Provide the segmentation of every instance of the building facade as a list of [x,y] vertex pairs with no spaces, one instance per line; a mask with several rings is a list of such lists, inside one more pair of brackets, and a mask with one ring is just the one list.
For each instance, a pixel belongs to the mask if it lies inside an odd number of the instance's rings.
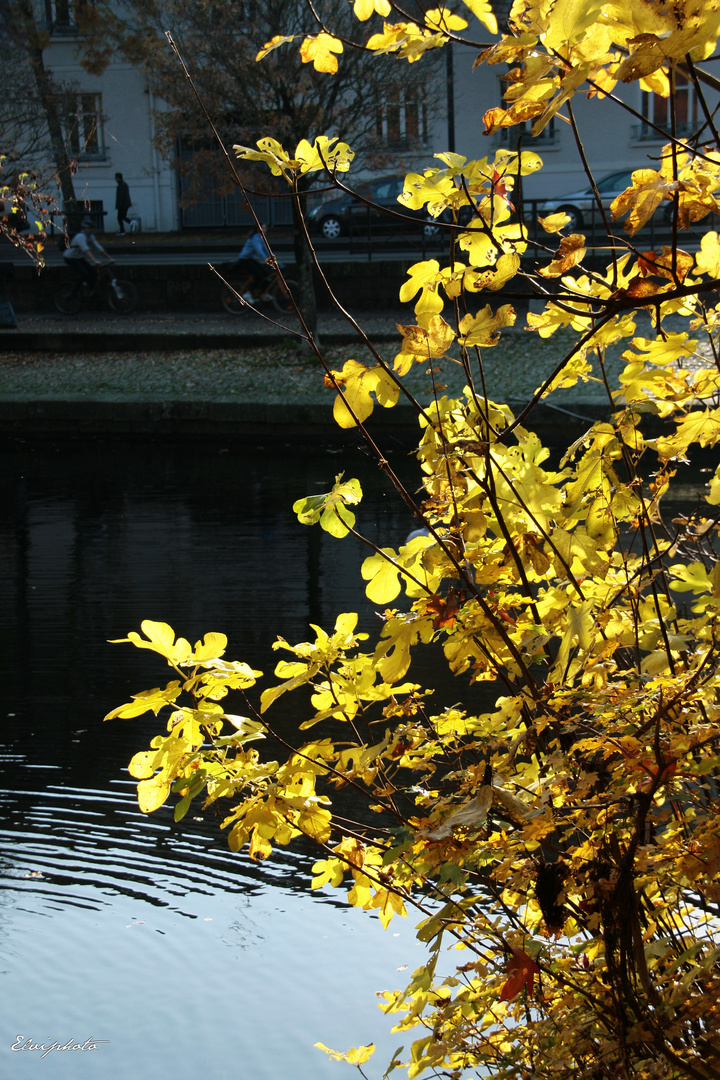
[[[43,17],[50,32],[45,61],[55,80],[66,88],[67,146],[77,162],[76,191],[79,198],[102,204],[106,231],[115,231],[115,173],[120,171],[130,188],[133,204],[132,214],[139,218],[143,231],[173,231],[184,227],[243,226],[251,221],[239,195],[216,196],[211,192],[199,203],[188,205],[177,173],[154,147],[155,117],[164,104],[154,94],[147,74],[128,62],[114,58],[100,75],[89,75],[80,62],[80,41],[73,17],[73,0],[41,0]],[[532,147],[543,158],[544,168],[524,182],[525,199],[556,198],[586,185],[571,127],[558,115],[537,139],[517,127],[486,137],[482,118],[487,110],[502,104],[504,65],[472,67],[477,51],[454,45],[433,71],[442,85],[430,112],[417,97],[387,101],[378,107],[377,143],[387,148],[389,165],[383,172],[401,172],[434,164],[433,154],[450,149],[471,158],[490,156],[500,146],[516,147],[519,134],[525,149]],[[655,167],[664,140],[656,136],[652,123],[666,124],[667,100],[645,93],[636,82],[615,91],[635,110],[633,115],[611,100],[589,102],[579,97],[573,106],[584,138],[587,158],[595,176],[642,167]],[[676,94],[680,137],[698,128],[699,108],[692,85],[680,81]],[[478,23],[467,30],[474,40],[487,40],[488,32]],[[281,224],[290,209],[278,201],[276,218]]]

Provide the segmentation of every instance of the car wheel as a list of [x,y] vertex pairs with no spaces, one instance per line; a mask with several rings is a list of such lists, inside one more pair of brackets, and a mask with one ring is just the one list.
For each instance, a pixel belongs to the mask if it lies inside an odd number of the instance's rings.
[[341,222],[336,216],[328,216],[322,220],[320,228],[322,235],[327,239],[335,239],[342,235],[343,229]]
[[553,213],[565,213],[571,219],[565,227],[566,231],[571,233],[576,232],[583,227],[583,219],[580,211],[575,207],[567,205],[559,207],[557,211],[553,211]]

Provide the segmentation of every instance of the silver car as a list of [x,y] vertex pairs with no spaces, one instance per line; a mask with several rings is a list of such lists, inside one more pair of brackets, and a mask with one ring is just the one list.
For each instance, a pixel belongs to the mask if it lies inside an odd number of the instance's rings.
[[[601,221],[596,199],[592,187],[589,185],[581,189],[573,191],[554,199],[542,199],[537,201],[535,208],[538,216],[545,217],[552,213],[565,212],[571,218],[566,230],[574,233],[592,222],[599,226]],[[632,170],[623,170],[608,175],[595,182],[604,206],[607,210],[614,199],[631,185]]]

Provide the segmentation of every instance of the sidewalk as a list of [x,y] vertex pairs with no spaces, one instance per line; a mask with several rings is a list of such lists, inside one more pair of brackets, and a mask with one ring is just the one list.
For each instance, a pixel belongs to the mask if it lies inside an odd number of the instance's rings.
[[[156,315],[135,317],[88,316],[79,321],[44,315],[21,320],[21,330],[0,332],[0,422],[4,434],[39,437],[98,435],[249,435],[272,428],[286,432],[340,433],[331,415],[335,392],[324,384],[322,364],[288,331],[267,328],[260,319],[235,318],[229,315],[205,316]],[[518,327],[505,332],[500,347],[483,350],[484,377],[489,398],[508,403],[516,413],[527,403],[544,377],[552,371],[569,342],[562,332],[545,341],[527,333],[520,318]],[[537,407],[532,425],[547,444],[568,437],[569,427],[579,435],[610,409],[601,381],[594,380],[553,395],[553,403]],[[326,316],[319,321],[323,355],[330,368],[340,370],[349,358],[373,365],[375,361],[344,319]],[[405,311],[359,317],[359,322],[387,364],[392,365],[402,339],[395,323],[413,321]],[[402,394],[395,408],[375,407],[370,424],[373,429],[383,428],[415,439],[418,432],[418,413]],[[448,358],[434,363],[437,395],[461,396],[467,379],[462,365]],[[421,403],[431,401],[434,391],[428,362],[419,362],[403,378],[404,385]]]

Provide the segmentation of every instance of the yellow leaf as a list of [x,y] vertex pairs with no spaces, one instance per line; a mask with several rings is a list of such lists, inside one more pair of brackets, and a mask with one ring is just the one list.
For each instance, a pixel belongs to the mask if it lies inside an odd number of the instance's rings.
[[573,233],[563,238],[556,254],[550,264],[539,271],[544,277],[560,277],[582,261],[586,254],[585,235]]
[[610,207],[614,222],[629,210],[630,212],[624,227],[629,236],[635,235],[646,223],[663,200],[668,197],[678,188],[678,183],[665,173],[649,169],[639,169],[632,172],[632,186],[614,199]]
[[720,438],[720,410],[694,410],[682,419],[679,423],[675,434],[665,437],[660,437],[654,440],[648,440],[648,444],[654,447],[662,460],[669,460],[676,457],[684,456],[691,443],[697,442],[702,446],[714,445]]
[[300,172],[303,174],[328,168],[338,172],[347,172],[354,157],[354,153],[347,144],[325,136],[319,136],[312,145],[305,138],[296,146],[295,159],[300,165]]
[[144,813],[152,813],[164,804],[169,794],[171,785],[170,779],[164,779],[162,773],[155,777],[142,781],[137,787],[139,808]]
[[428,319],[426,327],[397,324],[399,331],[404,335],[400,353],[395,357],[394,368],[401,376],[407,373],[414,361],[421,361],[444,356],[456,333],[438,314]]
[[399,298],[402,304],[412,299],[421,288],[436,284],[440,282],[439,263],[435,260],[428,260],[413,265],[407,270],[410,280],[401,287]]
[[322,31],[318,36],[305,38],[301,47],[300,52],[303,63],[311,62],[318,72],[336,73],[338,69],[338,61],[334,54],[343,52],[343,45],[340,40]]
[[500,329],[505,326],[514,325],[516,317],[515,312],[511,305],[504,305],[494,314],[489,304],[475,316],[469,314],[463,317],[459,325],[462,336],[458,338],[460,344],[468,347],[476,345],[481,346],[494,346],[500,339]]
[[210,632],[205,635],[203,642],[196,642],[193,652],[193,660],[199,663],[206,663],[210,660],[214,660],[223,656],[227,645],[227,638],[225,634],[214,632]]
[[319,521],[322,528],[337,538],[344,538],[355,523],[355,514],[347,508],[347,504],[358,504],[362,499],[362,490],[359,481],[355,478],[342,482],[342,474],[338,474],[335,479],[335,484],[330,492],[306,497],[293,503],[293,509],[302,524],[313,524]]
[[151,710],[156,714],[166,705],[175,701],[181,692],[181,685],[179,681],[175,681],[168,684],[164,690],[156,688],[133,695],[133,701],[118,708],[107,714],[104,718],[106,720],[114,718],[132,718]]
[[560,212],[551,214],[544,218],[538,216],[538,220],[545,232],[550,233],[557,233],[567,226],[571,220],[569,215],[564,212]]
[[345,868],[345,864],[338,858],[332,857],[325,860],[319,861],[313,864],[312,869],[313,876],[311,888],[315,889],[324,887],[328,883],[334,887],[338,887],[342,884]]
[[483,134],[490,135],[504,128],[523,123],[541,114],[544,110],[544,103],[537,101],[523,101],[514,103],[508,110],[498,107],[492,108],[485,113],[483,117],[485,128]]
[[[400,569],[394,561],[388,561],[381,553],[377,553],[364,560],[361,569],[362,578],[369,581],[366,591],[367,596],[376,603],[385,604],[396,598],[401,590],[400,579]],[[382,551],[392,559],[397,558],[392,548],[383,548]]]
[[182,638],[175,639],[175,634],[173,630],[168,624],[145,620],[141,624],[142,631],[146,634],[147,640],[142,639],[137,632],[131,631],[125,639],[113,639],[112,643],[132,642],[138,648],[154,651],[165,657],[171,665],[182,664],[192,658],[192,650],[188,641]]
[[297,35],[275,35],[270,41],[265,43],[260,51],[256,55],[256,62],[261,60],[269,53],[284,44],[293,41]]
[[406,911],[405,906],[401,897],[393,890],[383,888],[378,890],[374,896],[371,904],[371,908],[378,908],[380,920],[385,930],[396,913],[405,917]]
[[468,24],[466,20],[459,16],[453,14],[445,7],[428,10],[425,15],[425,22],[427,27],[433,31],[446,31],[455,32],[466,28]]
[[464,3],[478,20],[485,25],[488,30],[493,34],[497,34],[498,30],[497,20],[493,12],[489,0],[463,0]]
[[[350,358],[340,371],[331,372],[342,392],[336,397],[333,412],[336,423],[342,428],[351,428],[362,422],[370,416],[374,408],[373,393],[379,404],[386,408],[395,406],[399,395],[399,386],[390,374],[380,365],[369,367]],[[326,383],[332,386],[332,381],[326,377]]]
[[361,21],[366,21],[375,13],[376,13],[386,18],[391,12],[391,7],[388,0],[354,0],[354,15]]
[[253,861],[264,861],[272,852],[272,845],[269,839],[262,835],[259,825],[256,824],[253,829],[248,854]]
[[360,1065],[366,1062],[374,1052],[375,1048],[374,1044],[370,1044],[351,1049],[345,1053],[340,1052],[330,1049],[321,1042],[314,1043],[316,1048],[320,1049],[327,1053],[332,1059],[340,1061],[341,1060],[354,1065]]
[[698,272],[706,274],[713,278],[720,276],[720,243],[717,232],[712,231],[704,234],[701,240],[701,248],[696,257],[696,268]]
[[588,29],[594,25],[602,5],[602,0],[555,0],[552,9],[552,16],[548,21],[548,28],[544,38],[544,43],[549,50],[560,50],[564,55],[568,48],[580,42]]

